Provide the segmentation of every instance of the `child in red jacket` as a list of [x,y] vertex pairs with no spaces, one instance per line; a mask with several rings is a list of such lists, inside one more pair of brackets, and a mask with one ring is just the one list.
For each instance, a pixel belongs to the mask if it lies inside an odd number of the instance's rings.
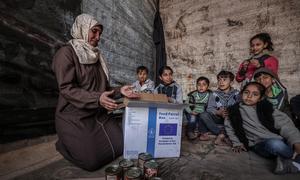
[[270,55],[270,51],[273,51],[273,44],[270,35],[267,33],[260,33],[253,36],[250,40],[250,50],[251,56],[249,59],[245,60],[240,64],[239,69],[236,75],[236,81],[238,82],[242,82],[242,86],[251,80],[254,73],[257,68],[264,67],[270,69],[273,73],[277,75],[278,69],[278,61],[275,57]]

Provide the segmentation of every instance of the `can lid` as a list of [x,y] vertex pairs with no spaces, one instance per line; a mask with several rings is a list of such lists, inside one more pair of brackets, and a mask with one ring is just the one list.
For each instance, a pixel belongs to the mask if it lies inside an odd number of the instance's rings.
[[141,169],[136,167],[131,167],[131,168],[127,170],[125,174],[127,178],[137,178],[141,176],[142,174]]
[[132,160],[128,159],[124,159],[119,162],[119,166],[124,167],[130,167],[134,165],[134,162]]
[[117,174],[121,172],[121,169],[119,165],[112,165],[108,167],[105,169],[106,174],[112,175]]
[[151,177],[150,180],[162,180],[162,178],[158,177]]
[[158,168],[158,164],[155,160],[151,159],[153,160],[146,161],[144,165],[145,168]]
[[145,153],[140,153],[139,156],[139,158],[144,159],[142,160],[152,159],[153,157],[150,153],[144,152]]
[[162,178],[158,177],[151,177],[150,180],[162,180]]

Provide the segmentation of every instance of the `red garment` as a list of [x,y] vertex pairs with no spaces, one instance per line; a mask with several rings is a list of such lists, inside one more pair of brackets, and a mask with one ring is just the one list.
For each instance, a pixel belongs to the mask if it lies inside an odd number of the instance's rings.
[[[243,62],[242,62],[239,67],[239,69],[236,75],[236,80],[237,82],[241,82],[246,79],[251,80],[254,72],[258,69],[257,67],[250,63],[249,64],[247,70],[247,72],[243,75],[241,75],[240,71],[242,70],[243,66]],[[274,73],[277,75],[278,73],[278,59],[273,56],[271,56],[264,60],[264,67],[269,69]]]

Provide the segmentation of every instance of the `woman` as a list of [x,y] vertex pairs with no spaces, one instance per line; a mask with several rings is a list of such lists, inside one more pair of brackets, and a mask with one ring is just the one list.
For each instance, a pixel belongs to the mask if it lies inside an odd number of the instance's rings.
[[52,67],[58,82],[59,96],[56,112],[56,127],[58,138],[56,145],[57,150],[67,159],[76,165],[84,169],[92,171],[111,161],[122,154],[123,149],[122,130],[115,119],[106,112],[114,110],[118,107],[116,102],[113,98],[122,94],[127,97],[132,98],[139,97],[133,93],[130,86],[123,86],[122,88],[113,90],[109,87],[108,78],[109,78],[108,71],[104,60],[101,56],[99,49],[97,48],[103,28],[104,27],[91,16],[86,14],[81,14],[76,19],[71,30],[71,34],[74,39],[70,40],[68,44],[60,49],[54,57]]

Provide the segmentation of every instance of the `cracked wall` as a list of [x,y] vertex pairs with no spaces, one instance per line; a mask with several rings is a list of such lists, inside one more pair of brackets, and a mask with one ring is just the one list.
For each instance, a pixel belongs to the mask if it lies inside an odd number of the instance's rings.
[[[166,41],[167,63],[175,70],[174,78],[183,88],[185,99],[187,93],[195,89],[195,81],[198,77],[203,75],[208,77],[211,81],[211,87],[216,87],[216,79],[215,75],[222,69],[226,69],[236,73],[238,67],[241,62],[249,57],[249,39],[257,33],[264,32],[269,32],[273,40],[275,50],[273,54],[279,59],[279,76],[285,86],[287,87],[290,97],[300,93],[300,64],[300,1],[296,0],[256,0],[252,1],[240,0],[223,1],[213,0],[163,0],[160,4],[161,17],[163,21]],[[235,86],[240,87],[236,82]]]

